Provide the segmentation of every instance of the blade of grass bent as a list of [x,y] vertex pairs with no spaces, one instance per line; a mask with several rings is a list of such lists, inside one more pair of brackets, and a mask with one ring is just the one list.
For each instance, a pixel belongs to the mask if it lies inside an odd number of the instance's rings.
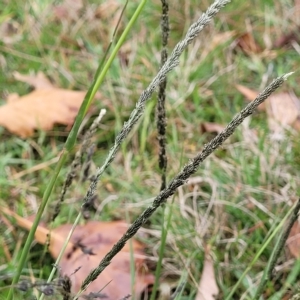
[[39,223],[48,201],[61,169],[68,155],[75,145],[79,128],[88,109],[96,93],[104,79],[107,72],[120,48],[124,42],[128,34],[141,12],[146,3],[147,0],[142,0],[133,15],[113,50],[109,58],[101,70],[103,64],[101,62],[96,73],[95,79],[89,89],[80,108],[72,128],[69,134],[60,158],[57,164],[51,179],[44,193],[42,201],[30,231],[27,237],[14,278],[13,279],[7,300],[11,300],[13,295],[13,288],[17,283],[20,277],[33,240],[35,232]]
[[[147,0],[143,0],[139,5],[136,10],[123,32],[115,47],[113,48],[112,53],[108,59],[101,72],[95,79],[85,98],[77,116],[75,122],[66,142],[66,146],[67,150],[72,149],[74,146],[76,140],[79,127],[96,93],[104,79],[114,59],[120,48],[124,42],[130,30],[137,19],[143,8]],[[97,71],[96,75],[98,73],[98,69]]]

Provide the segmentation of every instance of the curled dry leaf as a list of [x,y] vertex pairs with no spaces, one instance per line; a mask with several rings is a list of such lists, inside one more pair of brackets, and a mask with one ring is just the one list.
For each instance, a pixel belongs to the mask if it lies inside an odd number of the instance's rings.
[[[92,221],[82,225],[77,226],[68,245],[63,257],[59,265],[62,275],[67,275],[70,277],[72,284],[71,292],[75,294],[79,291],[81,284],[88,274],[93,270],[112,247],[127,230],[128,225],[122,221],[106,222]],[[132,294],[131,285],[132,287],[130,267],[130,245],[126,244],[124,248],[117,254],[110,264],[100,275],[95,281],[90,284],[84,295],[91,293],[98,293],[101,288],[108,284],[101,293],[107,296],[105,299],[119,299],[128,294]],[[133,239],[132,242],[133,255],[136,269],[134,287],[137,299],[149,284],[153,284],[154,280],[154,276],[147,271],[145,267],[145,256],[143,252],[144,245]],[[51,233],[51,238],[49,250],[54,259],[57,258],[64,242],[73,224],[67,224],[54,229]],[[28,230],[32,227],[32,222],[19,216],[13,212],[5,208],[0,209],[6,214],[14,217],[18,225]],[[35,239],[43,245],[46,241],[49,230],[39,225],[35,234]]]

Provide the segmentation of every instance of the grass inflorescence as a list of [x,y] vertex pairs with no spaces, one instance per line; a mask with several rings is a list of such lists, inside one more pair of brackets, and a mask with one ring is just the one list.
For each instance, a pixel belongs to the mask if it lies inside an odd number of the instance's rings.
[[[253,115],[237,129],[236,133],[232,136],[193,172],[192,177],[186,182],[187,177],[181,178],[180,185],[172,200],[166,202],[166,211],[160,209],[144,224],[140,238],[146,243],[149,260],[157,261],[162,243],[164,255],[161,263],[160,282],[182,282],[172,288],[182,299],[192,299],[196,296],[207,245],[212,253],[221,300],[228,297],[236,283],[240,280],[232,298],[253,299],[277,241],[271,239],[258,258],[257,254],[291,208],[299,191],[299,133],[295,130],[288,131],[280,140],[275,139],[268,125],[266,112],[255,111]],[[275,47],[286,33],[295,30],[296,22],[294,8],[288,0],[246,2],[234,0],[199,35],[185,50],[178,61],[178,65],[168,76],[165,107],[167,116],[165,138],[167,142],[165,146],[168,164],[164,178],[168,187],[181,169],[201,152],[217,133],[203,131],[203,123],[208,122],[226,125],[246,104],[244,97],[234,88],[237,83],[262,92],[275,77],[299,69],[299,56],[297,42]],[[0,22],[3,39],[0,43],[0,75],[1,105],[11,93],[27,94],[32,88],[13,79],[13,72],[30,73],[44,72],[56,86],[69,89],[88,90],[100,61],[109,45],[113,31],[119,20],[122,5],[110,10],[91,1],[64,18],[60,17],[57,3],[18,3],[6,0],[0,7]],[[161,4],[158,0],[148,2],[108,71],[108,75],[101,85],[102,100],[94,102],[92,110],[87,110],[86,125],[78,134],[77,141],[79,145],[89,125],[101,109],[106,109],[106,114],[92,140],[95,146],[90,173],[95,173],[95,166],[102,166],[109,150],[140,96],[160,69],[161,35],[160,28]],[[143,116],[135,121],[139,125],[132,128],[109,168],[101,174],[101,180],[95,188],[97,211],[91,213],[93,219],[109,220],[124,219],[124,210],[132,224],[142,211],[150,207],[162,184],[162,171],[158,164],[160,149],[158,144],[155,111],[156,96],[150,97],[145,106]],[[48,133],[37,131],[32,138],[22,139],[9,133],[1,126],[0,163],[0,202],[25,217],[36,213],[52,176],[70,129],[57,125]],[[0,299],[8,297],[8,287],[12,282],[27,236],[23,231],[1,224],[0,273]],[[192,1],[169,3],[169,29],[168,54],[183,37],[191,24],[196,21],[211,3]],[[54,262],[48,254],[42,264],[38,261],[45,249],[34,244],[21,274],[22,282],[26,282],[26,295],[33,294],[35,289],[54,287],[53,293],[60,292],[59,278],[47,282]],[[271,300],[273,295],[293,295],[297,290],[297,271],[299,267],[287,251],[282,251],[276,263],[276,275],[270,277],[262,296]],[[73,223],[81,208],[90,182],[80,182],[81,175],[75,175],[75,183],[68,190],[54,225]],[[50,221],[57,205],[70,164],[79,148],[72,145],[53,190],[44,217]],[[248,53],[237,41],[246,32],[250,33],[262,51]],[[120,22],[115,41],[119,39],[137,6],[134,1],[129,3]],[[299,95],[297,73],[285,83],[283,90],[292,90]],[[167,222],[167,235],[162,239],[162,220]],[[15,282],[13,293],[20,295],[20,283]],[[241,281],[241,275],[251,266]],[[150,264],[154,274],[156,266]]]

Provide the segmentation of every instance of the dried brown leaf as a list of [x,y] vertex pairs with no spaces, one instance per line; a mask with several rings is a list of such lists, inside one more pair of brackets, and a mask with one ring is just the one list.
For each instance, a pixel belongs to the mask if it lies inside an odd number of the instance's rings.
[[241,48],[246,54],[254,54],[262,52],[262,50],[255,40],[253,34],[250,32],[246,32],[239,37],[237,41],[237,46]]
[[[299,123],[300,111],[300,101],[293,92],[284,92],[272,94],[264,103],[257,108],[262,111],[266,111],[268,118],[269,128],[275,133],[279,134],[280,136],[283,135],[283,128],[290,126],[299,131],[300,127]],[[246,87],[241,85],[236,85],[236,87],[249,101],[253,101],[258,94],[259,93]]]
[[13,74],[16,80],[24,82],[29,84],[35,88],[36,89],[52,89],[56,87],[50,82],[50,81],[42,72],[38,72],[38,74],[36,75],[25,75],[21,74],[18,72],[14,72],[14,74]]
[[214,133],[218,133],[222,132],[225,128],[226,127],[222,125],[217,123],[207,122],[205,122],[201,124],[202,130],[202,132]]
[[[257,97],[258,93],[257,91],[250,89],[242,85],[235,85],[236,89],[242,94],[245,96],[248,101],[252,101]],[[263,111],[265,111],[265,103],[262,103],[262,104],[258,106],[258,110]]]
[[35,129],[49,130],[56,124],[72,125],[85,95],[85,92],[79,91],[73,91],[61,89],[42,89],[40,90],[34,91],[13,101],[10,101],[6,104],[0,107],[0,125],[12,132],[22,137],[28,137],[33,135]]
[[81,0],[64,0],[61,5],[58,5],[54,7],[54,13],[57,19],[61,20],[74,21],[78,20],[80,16],[80,12],[83,7],[83,1]]
[[[63,257],[59,265],[61,271],[63,275],[68,275],[72,282],[72,293],[76,293],[79,291],[81,284],[88,274],[97,266],[104,256],[125,232],[129,226],[125,222],[121,221],[107,222],[92,221],[82,225],[77,226],[68,245]],[[107,284],[102,293],[107,295],[107,299],[119,299],[123,297],[127,294],[131,294],[130,251],[130,245],[126,244],[124,248],[116,256],[111,263],[89,287],[84,294],[86,295],[92,292],[96,293]],[[136,268],[136,275],[134,285],[134,289],[137,298],[148,285],[153,284],[155,278],[145,268],[145,256],[143,252],[144,245],[133,238],[132,243],[133,255]],[[54,229],[51,233],[51,237],[49,250],[54,259],[56,259],[73,224],[67,224]],[[6,208],[1,208],[2,212],[15,218],[18,225],[29,230],[32,225],[32,221],[22,218]],[[49,230],[39,225],[34,236],[39,243],[44,244],[47,238]]]
[[279,124],[283,127],[292,126],[297,119],[300,113],[300,102],[298,98],[294,94],[290,93],[277,93],[271,95],[266,103],[268,116],[272,118]]
[[257,97],[258,93],[257,91],[253,90],[250,89],[244,86],[240,85],[235,85],[235,86],[240,93],[241,93],[248,99],[246,100],[252,101]]
[[4,21],[2,19],[2,23],[0,25],[0,31],[1,41],[5,44],[13,44],[17,42],[22,39],[22,33],[21,26],[15,21],[9,18],[8,19]]
[[213,264],[213,262],[209,254],[207,253],[205,258],[203,270],[198,289],[198,294],[197,292],[196,300],[215,300],[215,296],[217,296],[219,292],[218,286],[216,282]]
[[[96,10],[95,17],[102,19],[109,19],[117,12],[118,12],[121,7],[120,3],[118,1],[114,0],[111,0],[107,1],[103,2],[105,3],[100,4]],[[112,28],[114,27],[113,25]]]
[[300,18],[300,0],[294,0],[295,12],[296,16],[299,16]]
[[292,45],[294,42],[299,43],[300,41],[300,33],[299,35],[300,26],[292,31],[284,34],[277,39],[274,43],[274,48],[281,48]]
[[300,225],[298,220],[297,222],[295,222],[290,232],[289,237],[286,243],[286,244],[292,255],[294,257],[298,259],[300,258]]
[[213,36],[211,42],[207,44],[207,45],[203,50],[202,57],[205,57],[212,51],[220,45],[224,44],[225,43],[231,39],[236,35],[236,31],[227,31],[225,32],[218,33],[214,35]]

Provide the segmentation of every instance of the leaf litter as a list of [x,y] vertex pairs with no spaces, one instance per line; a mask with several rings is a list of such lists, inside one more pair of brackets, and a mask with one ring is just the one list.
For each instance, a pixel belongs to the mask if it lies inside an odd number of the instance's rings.
[[286,244],[291,254],[294,258],[299,259],[300,257],[300,226],[299,219],[298,221],[294,223],[291,230],[288,238]]
[[[80,289],[81,284],[88,274],[93,270],[112,247],[126,231],[129,225],[122,221],[103,222],[97,221],[90,221],[83,225],[78,225],[74,232],[58,267],[61,275],[70,277],[71,283],[71,293],[76,294]],[[98,293],[101,288],[105,287],[101,293],[107,297],[104,299],[119,299],[129,294],[132,294],[131,270],[130,269],[131,262],[130,245],[126,244],[124,248],[118,253],[111,263],[100,275],[95,281],[91,283],[83,295],[81,299],[87,299],[86,297],[94,293]],[[154,276],[148,272],[145,262],[144,244],[132,238],[132,245],[135,268],[134,288],[135,296],[138,298],[145,289],[154,282]],[[73,224],[65,224],[51,230],[49,252],[54,259],[57,258]],[[12,211],[6,208],[1,208],[1,211],[5,214],[13,217],[18,225],[23,228],[29,230],[32,225],[32,221],[21,217]],[[50,231],[42,226],[39,225],[36,231],[35,236],[36,241],[41,244],[45,244],[47,240],[47,235]]]
[[39,129],[47,131],[52,129],[55,124],[72,125],[86,93],[85,91],[74,91],[55,87],[45,76],[43,73],[38,73],[38,76],[23,75],[16,72],[14,75],[16,79],[27,83],[35,87],[37,89],[28,94],[20,97],[19,95],[15,94],[9,96],[6,103],[0,107],[0,126],[4,127],[11,132],[23,138],[29,137],[33,135],[35,130]]
[[216,281],[213,262],[209,252],[209,249],[206,249],[205,254],[204,264],[201,277],[198,288],[198,292],[195,299],[198,300],[215,300],[215,298],[218,294],[219,293],[219,289]]
[[[279,138],[283,136],[283,129],[291,127],[297,130],[300,130],[300,101],[298,97],[292,92],[283,92],[279,93],[274,93],[265,101],[264,105],[259,105],[258,110],[262,111],[266,111],[268,119],[269,127]],[[245,96],[248,101],[253,101],[258,94],[258,92],[241,85],[236,85],[237,90]]]

